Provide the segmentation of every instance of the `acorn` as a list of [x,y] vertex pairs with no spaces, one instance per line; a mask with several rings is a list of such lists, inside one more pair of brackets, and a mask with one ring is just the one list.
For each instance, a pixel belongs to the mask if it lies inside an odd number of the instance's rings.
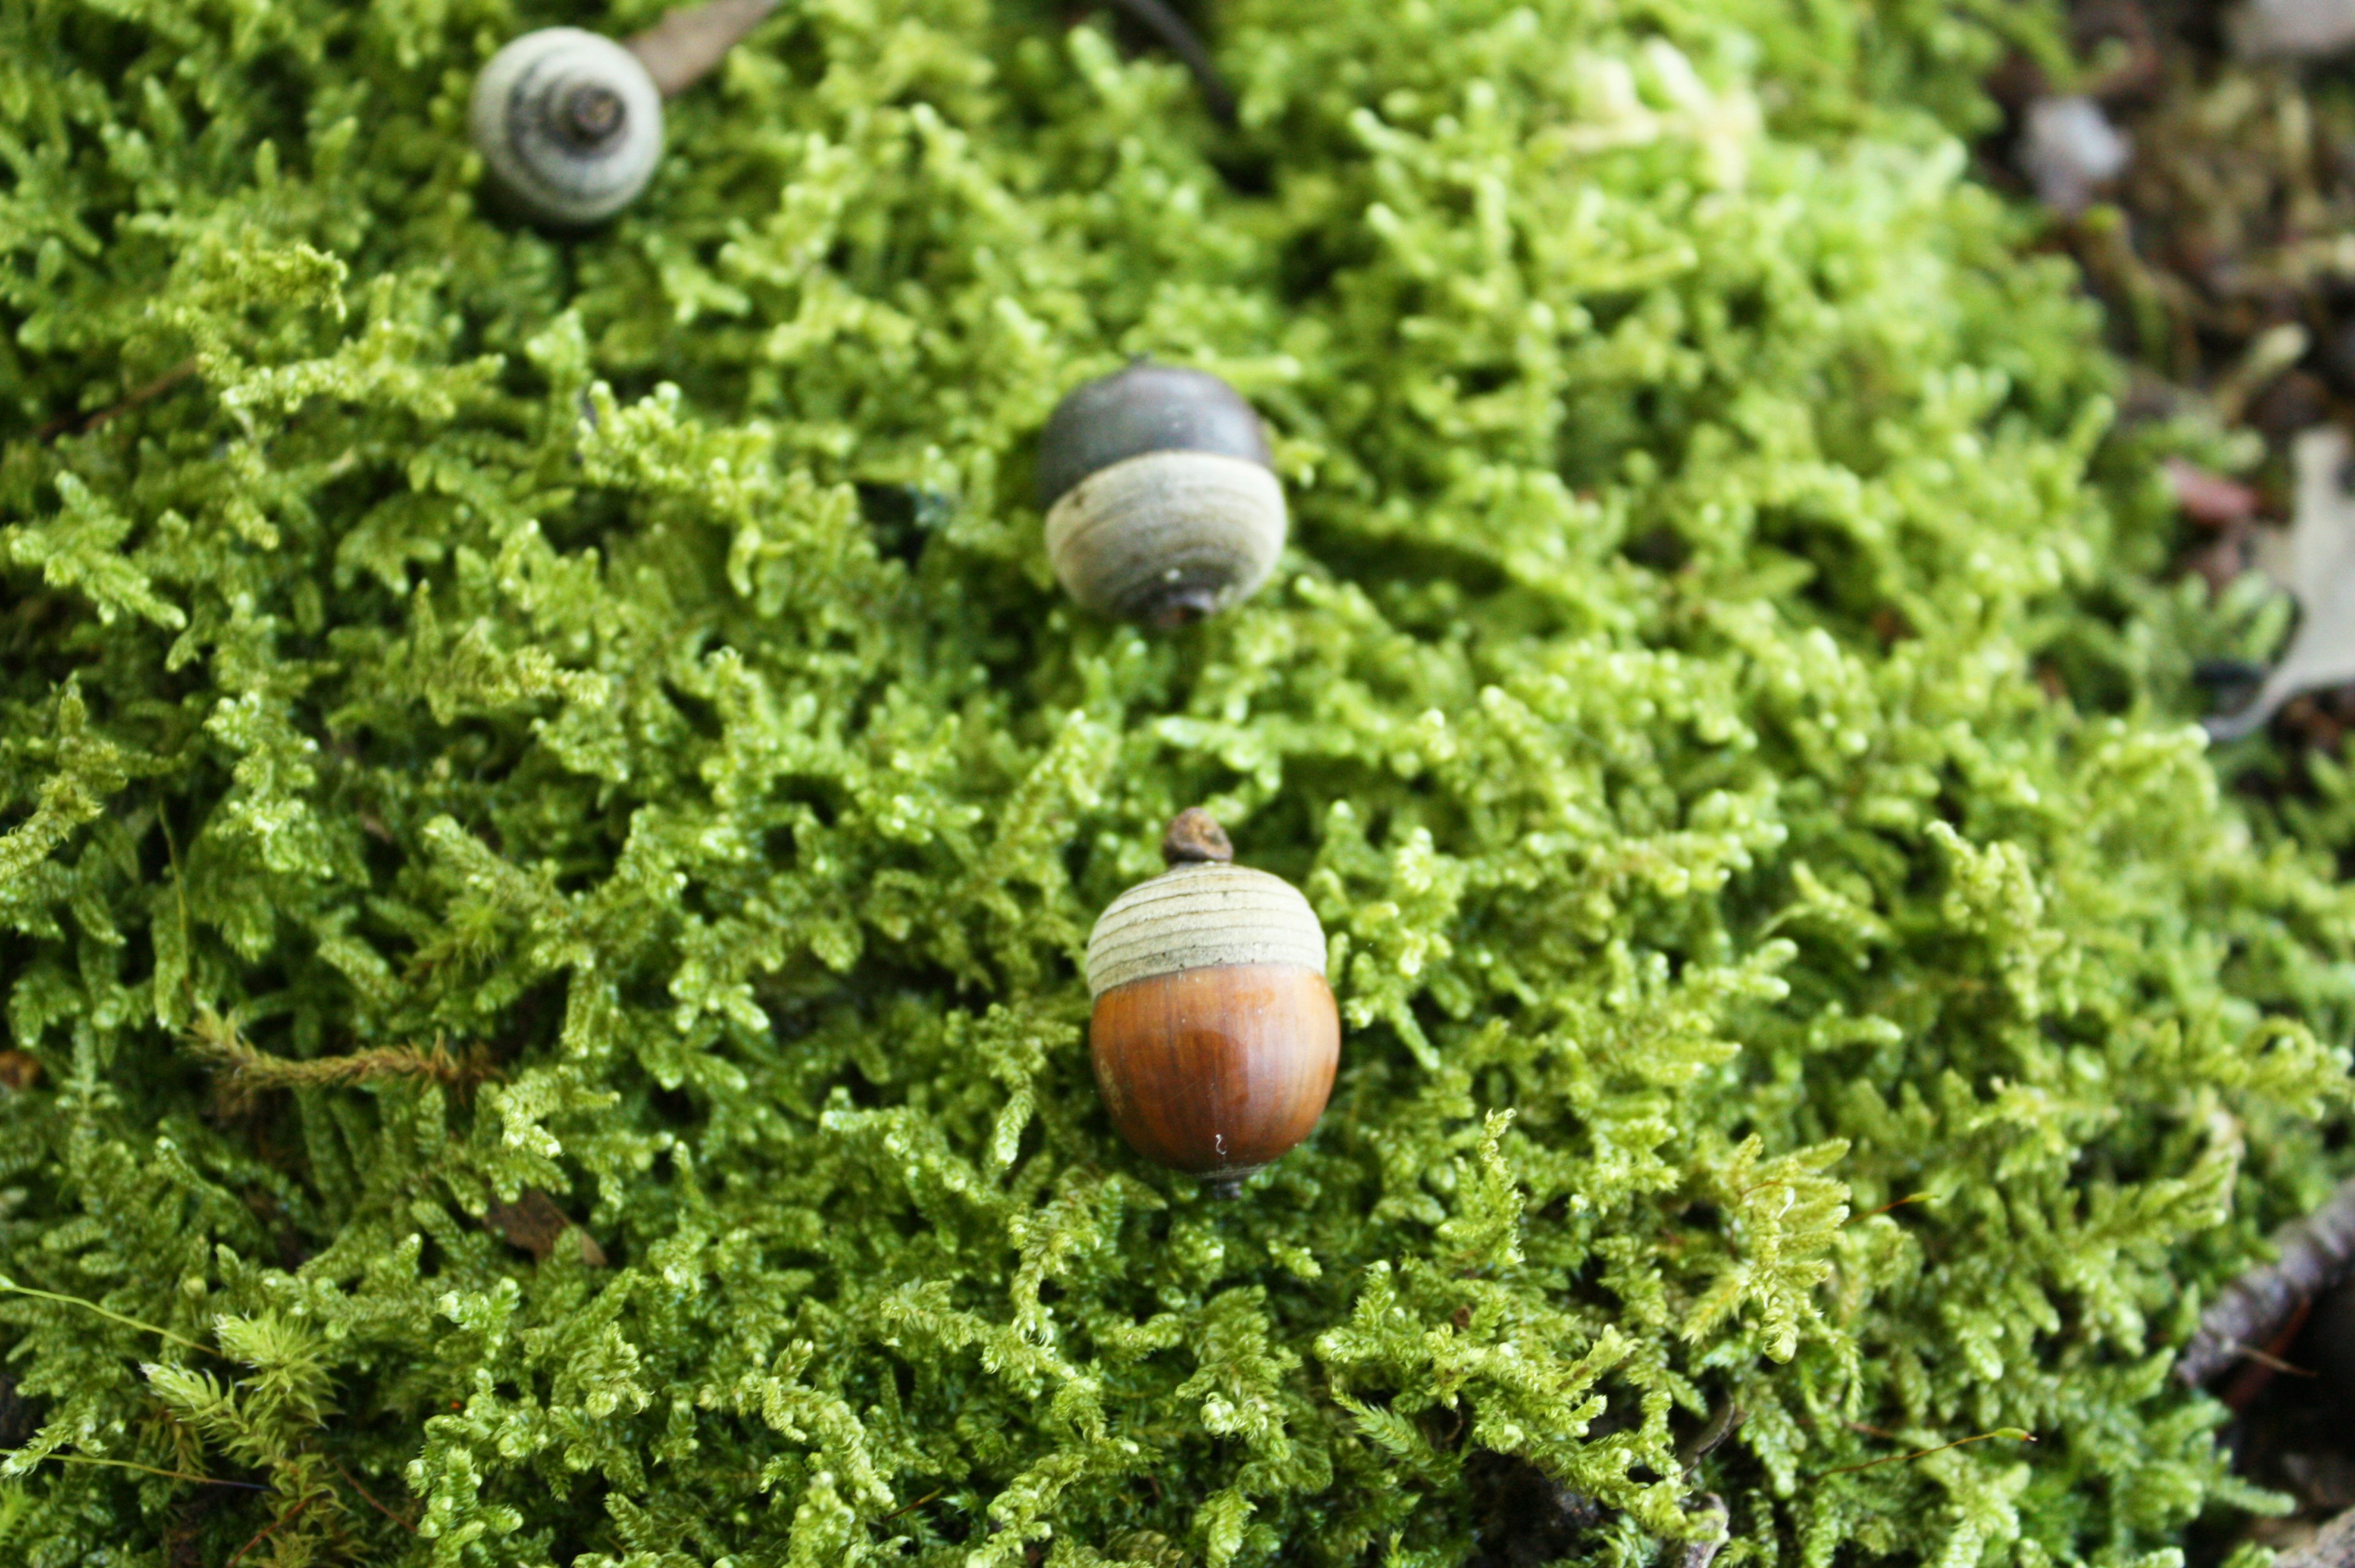
[[1042,432],[1038,462],[1038,492],[1050,561],[1066,592],[1089,610],[1167,630],[1223,609],[1255,592],[1273,571],[1288,531],[1285,502],[1259,417],[1250,404],[1224,381],[1207,372],[1138,360],[1127,368],[1074,389],[1054,410]]
[[1302,892],[1276,876],[1231,864],[1232,847],[1217,823],[1197,807],[1172,820],[1161,848],[1168,871],[1126,891],[1103,912],[1088,940],[1087,977],[1093,1002],[1090,1038],[1095,1077],[1114,1125],[1133,1148],[1151,1161],[1209,1179],[1215,1193],[1232,1196],[1245,1178],[1295,1146],[1315,1127],[1328,1099],[1337,1065],[1340,1029],[1337,1004],[1326,979],[1323,929]]
[[469,130],[496,195],[527,220],[554,229],[583,228],[615,215],[643,192],[665,148],[663,101],[714,69],[728,51],[773,10],[777,0],[716,0],[699,8],[670,11],[662,22],[622,43],[578,28],[552,27],[526,34],[499,49],[476,79],[469,103]]

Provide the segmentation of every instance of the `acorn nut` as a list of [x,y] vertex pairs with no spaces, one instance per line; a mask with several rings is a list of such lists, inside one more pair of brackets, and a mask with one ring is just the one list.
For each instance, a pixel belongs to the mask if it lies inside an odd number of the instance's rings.
[[1287,535],[1286,507],[1258,414],[1231,386],[1205,372],[1140,360],[1116,374],[1080,386],[1059,403],[1041,434],[1037,485],[1050,560],[1067,592],[1091,611],[1169,629],[1225,608],[1254,592],[1272,573]]
[[1162,848],[1169,870],[1125,891],[1103,912],[1089,938],[1086,976],[1094,1002],[1089,1038],[1095,1077],[1114,1126],[1138,1153],[1156,1163],[1208,1179],[1222,1195],[1298,1143],[1314,1128],[1328,1099],[1337,1065],[1340,1030],[1337,1004],[1325,977],[1326,945],[1321,925],[1302,893],[1276,876],[1233,865],[1227,836],[1205,812],[1192,808],[1173,820]]
[[469,103],[469,132],[497,196],[527,220],[554,229],[583,228],[612,217],[635,199],[652,176],[664,150],[664,101],[714,69],[730,49],[773,10],[777,0],[716,0],[702,7],[670,12],[658,25],[622,43],[578,28],[552,27],[526,34],[499,49],[476,78]]

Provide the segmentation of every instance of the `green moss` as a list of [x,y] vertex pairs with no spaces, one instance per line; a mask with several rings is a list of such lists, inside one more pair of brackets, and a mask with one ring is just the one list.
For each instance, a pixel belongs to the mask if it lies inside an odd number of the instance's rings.
[[[2165,1377],[2203,1296],[2332,1174],[2319,1126],[2344,1105],[2355,946],[2329,852],[2355,831],[2337,773],[2287,819],[2245,816],[2201,753],[2168,628],[2191,613],[2140,587],[2165,527],[2136,450],[2115,441],[2089,315],[1919,103],[1966,126],[1994,35],[1942,7],[1754,0],[1230,0],[1218,13],[1246,125],[1220,133],[1178,70],[1034,8],[974,0],[809,0],[676,107],[674,154],[631,215],[572,243],[485,219],[459,126],[472,69],[527,24],[642,25],[659,0],[590,16],[488,0],[0,0],[0,965],[9,1041],[46,1071],[0,1104],[0,1269],[50,1297],[0,1297],[0,1340],[36,1430],[0,1483],[0,1547],[28,1564],[226,1563],[292,1564],[1459,1563],[1472,1549],[1477,1450],[1520,1456],[1610,1509],[1579,1552],[1633,1564],[1689,1525],[1676,1449],[1728,1399],[1750,1418],[1697,1477],[1732,1505],[1730,1563],[2161,1563],[2200,1510],[2249,1504],[2210,1441],[2220,1411]],[[1088,1077],[1077,958],[1096,910],[1151,866],[1160,822],[1199,802],[1318,906],[1349,1029],[1335,1104],[1314,1139],[1226,1205],[1135,1159],[1109,1132]],[[1170,638],[1089,621],[1053,592],[1026,484],[1035,431],[1061,390],[1140,350],[1220,370],[1268,412],[1299,512],[1295,552],[1254,603]],[[555,1194],[612,1260],[510,1246],[482,1217],[532,1187]],[[1863,1468],[2003,1425],[2035,1433]]]

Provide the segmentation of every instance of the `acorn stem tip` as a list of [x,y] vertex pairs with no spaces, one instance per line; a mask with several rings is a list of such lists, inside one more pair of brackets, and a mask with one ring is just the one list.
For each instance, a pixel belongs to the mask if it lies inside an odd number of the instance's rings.
[[1165,863],[1172,867],[1188,863],[1231,863],[1234,850],[1227,834],[1216,820],[1200,807],[1191,807],[1171,820],[1160,848]]

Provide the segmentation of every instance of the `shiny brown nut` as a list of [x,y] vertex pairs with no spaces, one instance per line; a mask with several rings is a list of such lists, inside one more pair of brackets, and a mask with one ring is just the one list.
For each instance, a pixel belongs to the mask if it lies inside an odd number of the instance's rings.
[[1207,1179],[1226,1192],[1309,1136],[1327,1102],[1337,1065],[1341,1026],[1326,975],[1322,926],[1300,892],[1276,876],[1231,864],[1224,834],[1199,810],[1179,816],[1164,842],[1169,870],[1129,890],[1106,909],[1091,935],[1086,969],[1094,1003],[1089,1039],[1095,1075],[1114,1125],[1138,1153],[1157,1163]]

